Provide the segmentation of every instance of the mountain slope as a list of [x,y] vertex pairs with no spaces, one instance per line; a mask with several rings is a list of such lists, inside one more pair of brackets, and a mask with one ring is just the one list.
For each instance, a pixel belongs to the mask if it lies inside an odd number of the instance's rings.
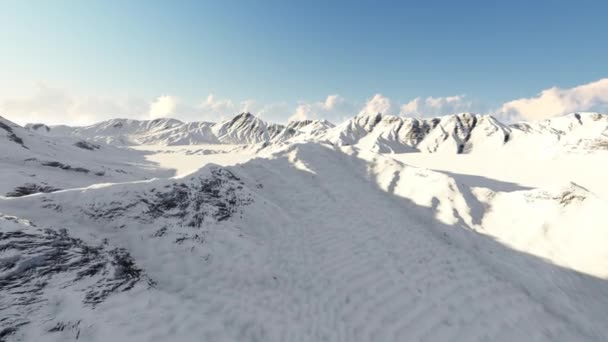
[[[497,243],[493,237],[474,232],[484,227],[478,211],[481,199],[491,200],[492,196],[481,197],[446,174],[411,167],[369,151],[312,143],[265,148],[257,159],[232,167],[208,166],[186,177],[101,186],[12,199],[0,199],[0,212],[27,221],[41,229],[65,228],[67,236],[90,246],[104,245],[104,250],[124,249],[144,281],[124,292],[113,293],[92,308],[75,286],[58,293],[63,275],[54,276],[40,294],[54,304],[40,308],[32,304],[14,308],[27,313],[26,323],[15,327],[8,337],[22,340],[83,339],[92,341],[112,339],[147,340],[338,340],[357,341],[448,340],[604,340],[608,334],[604,319],[608,304],[608,286],[605,280],[581,274]],[[20,256],[9,268],[9,273],[28,265],[28,258]],[[28,232],[27,240],[39,241],[38,233]],[[105,278],[90,278],[94,287]],[[25,254],[38,244],[26,244]],[[35,269],[36,278],[42,276],[41,269]],[[580,190],[573,190],[575,203]]]
[[143,152],[125,149],[121,149],[100,143],[95,143],[70,137],[63,137],[45,136],[24,128],[0,117],[0,150],[4,153],[0,154],[0,195],[15,196],[21,196],[39,192],[47,192],[70,188],[87,186],[96,183],[119,182],[138,180],[161,176],[168,176],[172,173],[168,170],[162,170],[146,160]]
[[145,145],[163,145],[167,146],[184,145],[213,144],[219,143],[219,141],[212,131],[213,123],[205,122],[193,122],[179,125],[156,132],[154,132],[141,136],[136,139],[137,143]]
[[269,141],[271,132],[265,122],[249,113],[242,113],[231,119],[217,123],[212,129],[214,134],[222,143],[235,144],[252,144]]

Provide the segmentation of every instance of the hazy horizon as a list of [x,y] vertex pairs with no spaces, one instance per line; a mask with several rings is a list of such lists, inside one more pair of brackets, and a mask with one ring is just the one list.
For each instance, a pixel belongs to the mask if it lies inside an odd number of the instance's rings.
[[285,122],[291,119],[317,118],[337,122],[366,109],[389,114],[426,117],[461,112],[473,112],[518,120],[540,119],[575,111],[606,111],[608,107],[608,75],[599,56],[606,55],[608,46],[596,43],[604,39],[603,13],[608,9],[607,3],[564,4],[546,1],[493,4],[477,1],[451,3],[423,2],[376,3],[364,2],[249,3],[184,1],[177,4],[171,2],[65,1],[48,2],[0,1],[0,38],[6,43],[0,46],[0,65],[5,65],[0,83],[0,114],[18,123],[33,122],[82,125],[117,117],[140,119],[174,117],[186,121],[216,121],[247,110],[271,122]]

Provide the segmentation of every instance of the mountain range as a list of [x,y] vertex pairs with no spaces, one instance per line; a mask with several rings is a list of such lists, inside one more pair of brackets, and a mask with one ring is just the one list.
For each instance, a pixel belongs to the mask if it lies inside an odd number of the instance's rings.
[[114,119],[83,127],[51,126],[40,124],[25,125],[27,129],[48,136],[67,136],[120,146],[139,145],[159,145],[172,146],[202,144],[239,144],[280,143],[288,141],[326,141],[338,146],[358,145],[382,153],[426,152],[468,153],[480,149],[491,150],[507,146],[523,144],[533,148],[547,146],[584,150],[589,149],[606,149],[608,134],[608,116],[597,113],[574,113],[540,122],[528,123],[504,124],[489,115],[465,113],[426,119],[420,119],[379,114],[373,115],[365,114],[356,116],[337,126],[325,120],[292,121],[285,125],[268,123],[249,113],[242,113],[231,119],[217,123],[205,122],[184,123],[174,119],[158,119],[146,121],[123,119]]

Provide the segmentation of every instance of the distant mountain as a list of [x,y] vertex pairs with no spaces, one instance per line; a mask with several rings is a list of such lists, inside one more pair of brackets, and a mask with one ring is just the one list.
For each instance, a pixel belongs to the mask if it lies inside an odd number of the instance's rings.
[[169,146],[178,145],[213,144],[254,144],[268,142],[283,142],[295,137],[312,138],[319,136],[334,125],[325,120],[316,120],[294,121],[285,126],[266,122],[249,113],[242,113],[230,119],[216,123],[208,122],[198,122],[184,123],[178,120],[172,119],[140,120],[114,119],[83,127],[72,127],[63,125],[55,126],[48,126],[44,124],[26,124],[27,129],[45,136],[71,136],[94,142],[102,142],[108,144],[121,146],[140,145],[164,145]]
[[507,125],[488,115],[464,113],[424,119],[377,114],[360,114],[337,126],[325,120],[313,120],[293,121],[285,125],[269,123],[249,113],[242,113],[232,118],[218,123],[206,122],[185,123],[174,119],[160,119],[145,121],[121,119],[113,119],[85,127],[47,126],[43,124],[30,124],[25,127],[46,136],[70,136],[94,142],[101,142],[114,145],[167,145],[280,143],[290,141],[323,141],[340,146],[356,146],[378,152],[386,153],[424,152],[429,153],[470,153],[476,151],[492,151],[498,148],[536,148],[563,149],[570,152],[581,152],[608,148],[608,116],[596,113],[574,113],[544,121]]
[[328,131],[318,138],[340,146],[354,145],[383,153],[426,152],[468,153],[480,150],[491,151],[508,145],[520,148],[538,148],[542,146],[551,146],[555,148],[562,148],[572,151],[576,145],[579,150],[608,149],[608,116],[596,113],[575,113],[540,122],[507,125],[500,122],[492,116],[469,113],[463,113],[427,119],[419,119],[378,114],[374,115],[359,115]]
[[147,145],[164,145],[168,146],[177,145],[215,144],[220,143],[216,136],[213,134],[212,129],[214,123],[208,122],[194,122],[181,124],[162,130],[140,136],[136,139],[137,143]]
[[147,135],[156,133],[184,124],[180,120],[172,119],[138,120],[126,119],[112,119],[84,127],[54,126],[48,126],[41,124],[28,124],[25,128],[39,132],[45,135],[56,136],[63,136],[67,135],[89,140],[91,141],[123,146],[140,144],[139,139]]
[[285,128],[282,126],[269,124],[249,113],[241,113],[233,118],[213,125],[212,130],[213,133],[221,143],[232,144],[252,144],[270,141],[273,137]]

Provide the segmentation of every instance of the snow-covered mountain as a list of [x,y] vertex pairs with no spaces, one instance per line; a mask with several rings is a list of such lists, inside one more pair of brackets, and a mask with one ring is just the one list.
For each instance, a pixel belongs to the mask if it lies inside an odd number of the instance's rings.
[[141,136],[136,139],[139,144],[150,145],[164,145],[168,146],[181,145],[216,144],[220,142],[213,133],[212,128],[214,124],[209,122],[193,122],[178,125],[176,126]]
[[253,144],[270,141],[274,135],[278,134],[282,130],[283,126],[274,125],[270,125],[250,113],[241,113],[233,118],[222,122],[220,122],[213,126],[212,131],[221,143],[236,144]]
[[337,126],[322,120],[294,121],[286,125],[270,124],[248,113],[217,123],[198,122],[113,120],[86,127],[28,125],[26,129],[0,117],[0,341],[212,340],[239,341],[373,341],[434,340],[501,341],[526,340],[550,341],[607,340],[608,303],[608,230],[601,214],[608,211],[608,192],[604,172],[608,165],[608,116],[592,113],[577,113],[535,123],[503,124],[492,117],[468,113],[429,119],[404,118],[384,115],[359,115]]
[[428,119],[405,118],[386,115],[359,115],[330,130],[319,139],[341,146],[355,145],[383,153],[425,152],[470,153],[474,151],[495,151],[503,147],[516,145],[520,148],[539,149],[547,147],[573,150],[573,146],[581,150],[605,149],[608,144],[608,116],[596,113],[575,113],[552,119],[534,123],[524,123],[505,125],[491,116],[466,113]]
[[26,128],[48,135],[55,136],[64,136],[68,135],[96,142],[102,142],[108,144],[119,145],[123,146],[139,144],[139,139],[147,135],[156,133],[183,124],[180,120],[172,119],[138,120],[126,119],[112,119],[88,126],[82,127],[70,127],[62,125],[58,126],[49,126],[42,124],[32,124],[26,125]]
[[559,149],[569,152],[585,152],[608,148],[608,116],[596,113],[575,113],[543,121],[531,123],[503,124],[492,116],[466,113],[423,119],[376,114],[360,114],[337,126],[323,120],[307,120],[290,122],[286,125],[268,123],[249,113],[242,113],[231,119],[216,123],[206,122],[183,123],[172,119],[160,119],[148,121],[126,120],[120,119],[107,121],[86,127],[48,126],[41,124],[28,125],[27,129],[51,136],[71,136],[95,142],[103,142],[116,145],[157,145],[174,146],[204,144],[239,144],[280,143],[288,141],[326,141],[338,146],[356,146],[382,153],[401,153],[414,152],[437,153],[470,153],[478,151],[486,152],[504,148],[536,150]]
[[86,127],[50,126],[42,124],[28,124],[25,128],[46,136],[70,136],[97,142],[121,146],[140,145],[163,145],[168,146],[206,144],[252,144],[272,142],[282,142],[298,136],[309,138],[318,137],[334,125],[325,120],[310,120],[290,122],[287,126],[268,123],[249,113],[242,113],[231,119],[216,123],[206,122],[198,122],[184,123],[174,119],[138,120],[116,119],[106,121]]

